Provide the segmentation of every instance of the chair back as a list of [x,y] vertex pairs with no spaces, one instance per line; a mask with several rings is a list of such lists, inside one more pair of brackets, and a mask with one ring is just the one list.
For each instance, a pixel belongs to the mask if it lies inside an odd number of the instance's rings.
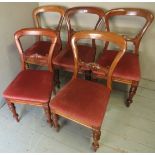
[[[71,43],[73,51],[74,59],[74,65],[75,63],[74,70],[73,79],[76,78],[77,78],[78,71],[81,66],[84,65],[89,67],[89,69],[93,71],[95,68],[95,70],[97,69],[102,71],[106,73],[104,74],[107,74],[107,87],[111,89],[112,75],[114,70],[124,53],[125,53],[126,49],[126,42],[124,38],[123,37],[116,34],[112,32],[103,32],[95,30],[91,30],[87,31],[83,31],[75,33],[72,38]],[[81,40],[82,39],[94,39],[101,40],[105,42],[107,41],[117,45],[119,48],[120,49],[118,53],[112,63],[110,67],[108,68],[104,68],[98,65],[99,64],[92,63],[94,64],[82,62],[79,59],[78,54],[77,41]]]
[[[34,22],[36,28],[43,28],[42,24],[41,23],[41,19],[43,19],[42,17],[43,13],[45,15],[47,13],[53,14],[55,13],[59,15],[58,19],[58,23],[55,28],[53,28],[51,29],[55,29],[57,33],[58,37],[58,41],[57,39],[58,42],[61,46],[62,49],[62,44],[60,34],[64,18],[65,10],[63,7],[59,6],[48,5],[46,6],[41,6],[34,9],[32,14]],[[51,27],[48,26],[50,25],[46,25],[47,28],[51,28]],[[40,37],[37,39],[40,40]]]
[[[101,8],[95,7],[81,6],[83,7],[75,7],[67,9],[65,15],[65,19],[67,24],[68,36],[68,44],[67,44],[70,48],[71,44],[71,39],[72,35],[77,31],[73,28],[73,25],[71,25],[71,20],[73,15],[75,15],[79,13],[88,14],[88,13],[91,14],[98,16],[96,17],[98,18],[96,24],[95,22],[95,27],[92,28],[92,30],[95,30],[99,28],[97,27],[101,24],[100,23],[103,19],[104,14],[105,14],[103,10]],[[95,42],[95,40],[92,40],[92,46],[95,50],[96,47]]]
[[[138,54],[139,46],[140,46],[140,42],[143,36],[148,28],[152,22],[154,18],[153,14],[149,11],[145,9],[135,8],[115,8],[117,9],[108,10],[110,11],[106,12],[105,17],[105,22],[107,31],[110,31],[110,24],[109,26],[110,19],[115,17],[116,16],[134,16],[141,17],[145,19],[145,22],[143,26],[134,37],[130,37],[126,35],[125,36],[126,40],[133,43],[134,47],[134,53],[137,54]],[[104,50],[108,48],[108,44],[110,43],[107,42]]]
[[57,31],[60,32],[64,17],[65,11],[65,9],[64,8],[60,6],[55,6],[50,5],[46,6],[42,6],[38,7],[33,10],[33,18],[35,25],[37,28],[41,28],[42,27],[40,22],[41,18],[41,14],[49,12],[50,13],[58,13],[60,16],[58,24],[56,28]]
[[16,45],[18,49],[20,56],[22,64],[22,70],[27,69],[25,68],[26,64],[25,66],[26,61],[25,63],[24,51],[22,47],[22,45],[20,39],[21,37],[26,36],[44,36],[48,37],[51,41],[51,44],[48,56],[48,68],[51,72],[52,70],[52,59],[53,53],[57,39],[57,35],[56,32],[50,29],[33,28],[24,28],[26,29],[17,30],[19,31],[15,32],[14,36]]

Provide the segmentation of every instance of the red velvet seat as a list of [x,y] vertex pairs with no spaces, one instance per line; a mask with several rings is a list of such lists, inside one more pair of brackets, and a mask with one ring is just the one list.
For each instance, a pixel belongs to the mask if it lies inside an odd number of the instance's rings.
[[15,100],[19,100],[36,102],[44,103],[48,103],[49,100],[51,95],[52,87],[52,74],[50,71],[32,70],[24,70],[19,73],[13,81],[12,81],[4,92],[3,95],[5,98],[10,98]]
[[[126,52],[123,56],[122,58],[115,69],[113,75],[114,78],[117,78],[130,80],[139,81],[140,79],[140,72],[139,59],[138,55],[134,54],[130,52]],[[110,66],[118,52],[119,51],[114,51],[110,50],[108,51],[104,51],[102,55],[101,55],[97,61],[98,64],[104,67],[109,66]],[[97,72],[98,75],[102,75],[102,72]],[[94,72],[95,74],[95,71]]]
[[[73,53],[70,49],[69,51],[66,49],[65,48],[62,52],[53,59],[53,64],[56,66],[60,67],[64,69],[65,68],[66,70],[73,71],[74,67],[74,60]],[[83,45],[79,45],[78,47],[79,53],[79,58],[83,61],[87,63],[92,62],[94,61],[95,57],[95,53],[96,53],[95,49],[94,49],[91,47]]]
[[[51,43],[48,41],[38,41],[34,43],[30,48],[26,49],[24,53],[25,57],[29,58],[27,57],[32,56],[36,54],[44,56],[48,56],[49,51],[50,49]],[[59,50],[56,49],[61,49],[61,44],[60,44],[57,42],[55,46],[54,53],[54,55],[57,55],[59,51]]]
[[101,127],[102,122],[106,109],[107,105],[110,95],[110,89],[100,84],[99,84],[81,79],[76,79],[71,81],[65,86],[62,89],[57,95],[50,103],[51,110],[55,112],[60,115],[63,114],[63,116],[69,119],[79,122],[88,126],[97,128]]

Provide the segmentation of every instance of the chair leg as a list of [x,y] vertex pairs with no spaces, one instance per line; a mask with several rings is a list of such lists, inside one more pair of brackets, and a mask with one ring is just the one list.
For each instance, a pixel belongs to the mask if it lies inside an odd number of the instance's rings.
[[52,126],[52,123],[50,110],[48,105],[46,104],[47,105],[43,105],[43,107],[47,120],[47,122],[50,123],[48,124]]
[[53,124],[56,129],[57,133],[58,132],[60,127],[58,123],[58,115],[54,113],[53,113],[52,117],[53,115]]
[[96,152],[96,151],[99,147],[99,142],[98,142],[100,139],[101,131],[98,129],[93,129],[93,141],[92,146],[95,152]]
[[19,121],[18,114],[16,113],[16,109],[14,103],[12,103],[9,101],[7,101],[7,104],[9,108],[12,113],[14,118],[15,118],[18,123]]
[[129,91],[129,95],[128,98],[126,102],[126,106],[129,107],[133,101],[133,97],[136,93],[138,86],[138,82],[134,82],[131,86]]
[[29,69],[30,67],[30,66],[27,62],[26,64],[26,69]]
[[91,72],[92,71],[89,70],[85,71],[85,80],[91,80]]
[[55,80],[54,78],[56,86],[59,88],[60,88],[60,84],[59,73],[59,69],[57,69],[53,70],[55,71]]

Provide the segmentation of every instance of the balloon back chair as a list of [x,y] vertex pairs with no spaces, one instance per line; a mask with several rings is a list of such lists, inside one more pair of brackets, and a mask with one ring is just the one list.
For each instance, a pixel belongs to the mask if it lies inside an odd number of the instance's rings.
[[[71,39],[72,35],[76,32],[74,25],[71,21],[71,20],[75,19],[75,15],[80,14],[78,13],[86,15],[89,18],[91,18],[91,16],[97,16],[97,20],[95,24],[95,28],[93,25],[93,28],[88,28],[93,30],[98,28],[98,26],[104,15],[104,11],[102,9],[95,7],[72,7],[74,8],[67,9],[65,15],[65,20],[67,24],[68,38],[66,48],[61,51],[53,60],[53,63],[56,69],[62,69],[66,71],[73,72],[74,65],[74,61],[73,54],[71,46]],[[95,60],[96,51],[96,47],[95,42],[96,41],[92,40],[92,46],[84,44],[79,45],[78,47],[79,55],[80,59],[86,62],[91,62]],[[83,72],[85,73],[85,77],[86,79],[90,79],[90,75],[89,71],[88,71],[83,68],[84,70],[85,71],[80,71],[81,73]],[[57,72],[57,81],[59,81],[59,72]],[[75,22],[78,22],[78,20],[76,17],[77,21]],[[82,29],[84,29],[83,26]],[[81,16],[80,17],[83,19]],[[92,23],[94,24],[93,21]],[[89,13],[89,17],[88,15]]]
[[[131,51],[127,51],[123,56],[119,63],[114,71],[113,78],[112,78],[114,81],[126,84],[131,85],[131,87],[129,91],[129,95],[127,99],[126,104],[129,108],[130,105],[133,101],[133,97],[135,94],[141,77],[140,72],[139,53],[139,47],[143,36],[153,20],[153,16],[151,12],[147,10],[143,9],[131,8],[120,8],[116,9],[113,9],[108,11],[105,15],[105,22],[107,29],[107,31],[111,31],[110,26],[110,21],[112,22],[114,19],[114,17],[122,16],[126,16],[137,17],[145,19],[145,23],[135,36],[130,36],[126,34],[124,36],[128,44],[129,42],[134,45],[134,49]],[[105,47],[102,54],[101,54],[97,60],[97,63],[104,67],[109,66],[110,66],[118,52],[117,50],[112,50],[108,49],[109,43],[110,42],[105,42]],[[95,74],[94,75],[99,78],[107,78],[101,73],[97,71],[93,73]]]
[[[21,104],[26,104],[36,106],[43,107],[44,110],[47,117],[47,122],[51,124],[52,123],[51,118],[51,116],[49,108],[49,102],[53,88],[53,84],[52,82],[53,78],[53,74],[51,62],[52,54],[56,44],[57,38],[57,34],[53,31],[49,29],[43,29],[37,28],[39,29],[30,28],[26,28],[28,29],[22,29],[16,32],[14,36],[15,36],[15,40],[19,53],[21,61],[21,70],[17,75],[13,81],[11,82],[3,93],[3,96],[5,99],[11,112],[13,113],[13,117],[19,122],[18,114],[17,114],[14,103]],[[44,36],[49,37],[52,43],[50,46],[49,54],[47,59],[48,65],[49,70],[34,70],[26,69],[26,64],[25,66],[26,60],[25,55],[22,53],[24,52],[22,46],[21,42],[21,38],[24,38],[24,36]]]
[[[51,29],[52,31],[54,30],[58,37],[57,42],[55,46],[54,52],[54,56],[56,56],[60,51],[62,47],[61,39],[60,36],[60,32],[62,25],[64,17],[65,12],[64,8],[63,8],[59,6],[52,6],[48,5],[50,6],[43,6],[37,7],[37,8],[33,10],[33,17],[34,23],[36,28],[43,28],[43,26],[41,22],[44,18],[43,18],[44,16],[42,15],[46,15],[46,13],[54,14],[54,15],[58,14],[59,16],[59,21],[55,29],[53,27],[53,30]],[[48,66],[47,58],[49,53],[49,50],[51,45],[50,41],[44,39],[39,36],[36,38],[36,42],[30,47],[24,51],[25,59],[26,57],[25,63],[26,61],[27,66],[30,66],[27,64],[34,64],[42,66]],[[44,26],[49,28],[49,26],[48,25]]]
[[[93,31],[83,31],[75,33],[72,37],[71,42],[74,60],[74,73],[72,78],[56,95],[50,102],[50,107],[53,119],[54,126],[58,131],[59,127],[58,120],[58,115],[68,119],[87,127],[93,130],[93,141],[92,145],[95,152],[99,146],[99,142],[101,132],[100,130],[110,95],[111,89],[112,75],[115,68],[126,50],[126,42],[123,37],[111,32],[104,32],[92,30]],[[110,67],[108,68],[101,67],[97,64],[84,62],[80,60],[78,47],[76,42],[83,39],[94,39],[111,42],[117,45],[120,49]],[[86,67],[91,70],[95,70],[97,69],[107,76],[107,84],[105,87],[103,84],[95,83],[95,82],[77,78],[78,70],[82,67]]]

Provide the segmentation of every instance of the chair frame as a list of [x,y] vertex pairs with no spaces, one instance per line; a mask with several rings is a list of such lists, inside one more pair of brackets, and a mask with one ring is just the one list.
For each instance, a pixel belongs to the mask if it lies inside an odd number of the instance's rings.
[[[21,62],[21,71],[26,70],[25,61],[23,53],[23,50],[21,45],[20,38],[24,36],[32,36],[36,35],[37,36],[42,35],[47,36],[52,40],[53,44],[51,44],[50,50],[48,58],[48,66],[49,70],[51,73],[51,75],[53,71],[52,68],[52,61],[51,63],[52,58],[52,54],[57,40],[57,36],[55,32],[50,30],[51,29],[46,29],[36,28],[38,29],[32,28],[26,28],[24,29],[18,30],[14,35],[16,45],[20,56]],[[10,110],[13,114],[13,117],[17,120],[15,121],[19,122],[18,114],[16,113],[16,109],[14,103],[23,104],[29,103],[27,104],[35,106],[43,107],[45,114],[47,118],[47,122],[51,125],[52,125],[51,114],[49,109],[49,105],[48,103],[36,102],[29,100],[31,101],[20,100],[9,98],[5,98],[6,101]],[[49,99],[50,101],[50,98]]]
[[[98,31],[92,30],[94,31],[83,31],[75,33],[72,37],[71,43],[73,51],[74,59],[74,70],[73,75],[71,80],[77,79],[78,71],[82,66],[86,66],[92,71],[97,69],[103,71],[107,76],[107,89],[108,87],[111,91],[112,75],[114,70],[119,61],[125,52],[126,50],[126,42],[123,37],[111,32],[104,32]],[[98,39],[100,40],[112,42],[116,44],[120,47],[120,50],[114,60],[109,69],[105,68],[102,67],[97,64],[93,63],[86,63],[79,61],[78,52],[77,45],[76,47],[76,42],[82,39]],[[55,110],[50,109],[53,117],[53,124],[57,131],[59,130],[58,117],[59,116],[61,116],[73,121],[91,129],[92,129],[93,133],[93,141],[92,146],[95,152],[99,147],[99,141],[101,133],[100,128],[95,128],[86,124],[80,123],[82,122],[77,122],[77,121],[67,117],[60,113]]]
[[[124,15],[128,16],[132,16],[143,17],[146,21],[144,25],[140,31],[139,31],[135,37],[131,38],[127,37],[129,36],[124,35],[124,39],[125,38],[127,42],[131,42],[134,46],[133,54],[139,55],[139,47],[142,39],[146,31],[151,24],[154,18],[153,14],[149,11],[145,9],[135,8],[117,8],[115,9],[114,9],[107,11],[104,17],[104,22],[106,26],[106,31],[110,32],[110,30],[109,21],[111,17]],[[133,97],[136,93],[138,87],[139,81],[136,81],[119,78],[114,78],[113,76],[113,81],[114,81],[126,84],[131,85],[129,92],[129,95],[126,102],[126,105],[128,108],[133,101]],[[108,49],[109,42],[106,42],[105,45],[103,52]],[[104,77],[100,77],[100,76],[95,74],[95,76],[101,78],[106,78]]]

